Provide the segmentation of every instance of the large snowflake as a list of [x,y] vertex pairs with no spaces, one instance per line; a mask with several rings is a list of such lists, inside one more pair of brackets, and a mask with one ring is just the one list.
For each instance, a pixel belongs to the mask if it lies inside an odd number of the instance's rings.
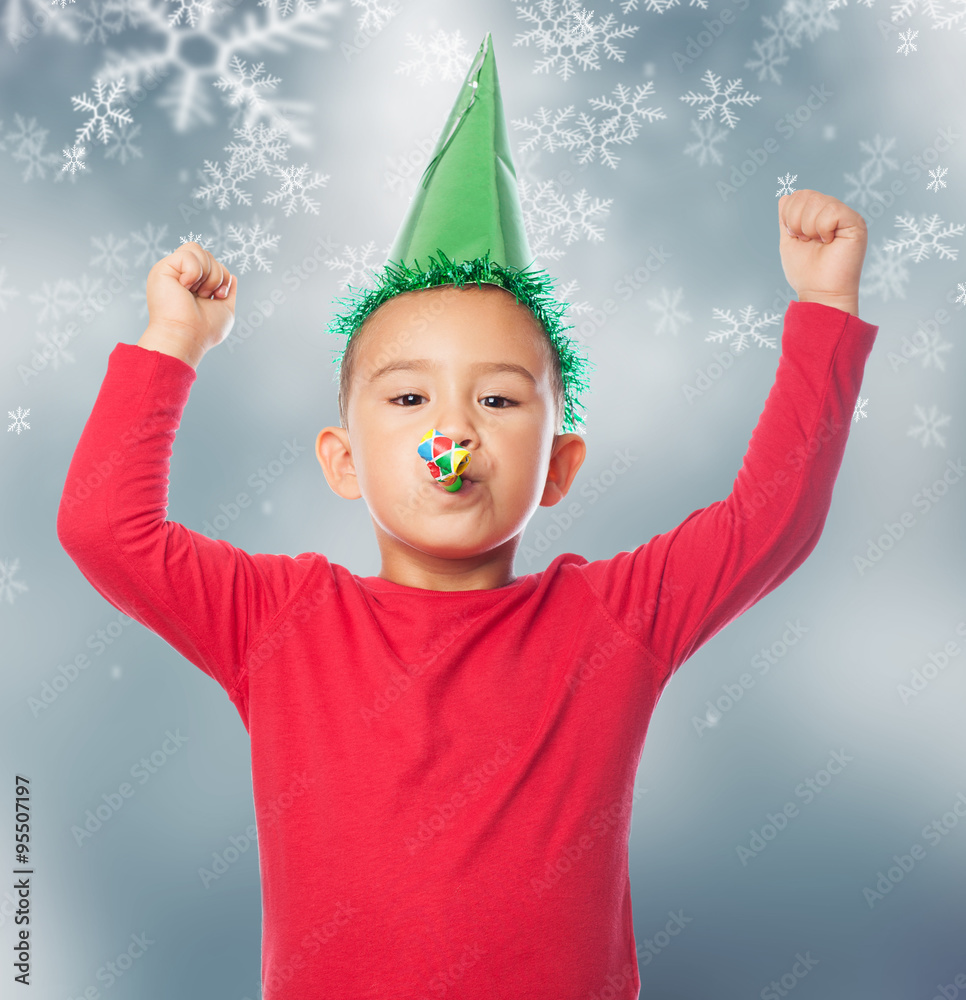
[[422,87],[434,79],[445,81],[462,81],[468,71],[474,55],[465,50],[465,40],[458,30],[451,34],[441,30],[436,32],[425,43],[422,37],[410,33],[406,34],[406,45],[415,49],[417,56],[411,60],[401,62],[395,71],[404,75],[414,74]]
[[901,250],[908,250],[910,258],[918,263],[929,258],[931,251],[935,250],[940,257],[956,260],[958,255],[958,249],[949,248],[943,241],[948,237],[962,235],[964,230],[964,224],[942,224],[937,213],[922,219],[917,223],[913,217],[896,216],[896,225],[905,230],[908,235],[902,238],[888,241],[884,246],[886,251]]
[[761,329],[780,322],[781,318],[778,314],[766,314],[758,318],[757,311],[751,305],[740,311],[740,319],[736,319],[730,310],[713,309],[713,317],[730,325],[726,329],[712,332],[705,339],[706,341],[719,342],[730,340],[730,346],[736,354],[749,347],[749,337],[760,347],[777,348],[774,338],[761,333]]
[[[169,26],[166,5],[149,0],[128,0],[137,7],[140,30],[161,33],[164,41],[162,49],[116,51],[108,49],[98,76],[126,79],[132,91],[144,83],[154,87],[163,80],[165,89],[158,97],[158,106],[169,110],[175,130],[181,132],[200,125],[215,125],[213,106],[215,81],[232,82],[232,60],[239,53],[254,53],[266,49],[284,53],[294,43],[325,50],[332,43],[326,35],[330,20],[341,11],[341,0],[318,0],[315,9],[304,5],[286,17],[275,3],[262,8],[266,14],[260,21],[254,12],[236,12],[229,6],[211,12],[199,7],[195,25]],[[306,104],[259,96],[259,105],[246,111],[244,125],[252,125],[266,115],[279,124],[285,123],[291,139],[308,144],[310,138],[299,131],[291,113],[305,111]],[[232,11],[232,17],[222,20],[224,11]]]
[[368,259],[378,251],[375,242],[369,242],[360,248],[344,245],[343,253],[340,257],[326,258],[325,262],[330,269],[345,272],[339,278],[341,290],[348,290],[350,285],[356,288],[374,287],[375,282],[369,272],[380,263],[378,260],[372,261]]
[[709,121],[703,126],[696,120],[692,120],[689,127],[698,136],[698,141],[685,146],[683,152],[687,155],[697,155],[699,165],[704,166],[707,162],[709,157],[715,163],[719,165],[724,162],[719,150],[715,149],[715,144],[722,142],[729,134],[726,129],[718,128],[713,121]]
[[639,26],[617,25],[614,15],[609,13],[595,22],[587,20],[579,33],[573,31],[576,15],[585,11],[577,0],[540,0],[535,6],[517,5],[517,17],[533,25],[528,31],[516,35],[513,46],[534,44],[546,57],[537,60],[533,73],[542,73],[554,69],[562,79],[567,80],[577,68],[600,70],[599,56],[602,50],[607,58],[623,62],[626,51],[614,45],[616,39],[631,37],[639,30]]
[[720,122],[734,128],[739,118],[733,113],[732,106],[736,104],[750,106],[761,99],[760,95],[754,95],[747,91],[740,93],[736,92],[741,85],[741,78],[729,80],[724,90],[719,89],[721,78],[709,69],[700,77],[711,89],[711,93],[701,94],[690,91],[679,98],[693,106],[697,104],[704,105],[698,115],[698,119],[713,117],[716,109],[720,112]]
[[[532,186],[524,180],[519,180],[518,185],[524,219],[533,252],[539,255],[543,237],[549,237],[560,233],[568,246],[583,237],[592,242],[601,242],[604,238],[604,231],[597,221],[609,214],[612,199],[592,198],[584,188],[576,192],[571,203],[556,180],[545,181]],[[544,248],[543,254],[550,257]]]
[[871,248],[868,261],[864,266],[860,279],[860,292],[864,294],[876,294],[881,295],[883,302],[888,302],[891,296],[905,298],[905,285],[909,282],[910,275],[904,263],[909,254],[886,253],[880,245]]

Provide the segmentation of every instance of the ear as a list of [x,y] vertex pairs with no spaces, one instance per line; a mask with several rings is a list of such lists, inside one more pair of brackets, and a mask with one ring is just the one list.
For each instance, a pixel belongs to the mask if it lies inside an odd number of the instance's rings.
[[582,436],[571,433],[556,436],[550,459],[547,479],[543,495],[540,502],[540,506],[553,506],[560,502],[567,493],[586,456],[586,444]]
[[351,452],[351,446],[347,431],[341,427],[330,426],[322,429],[317,436],[315,451],[329,487],[339,496],[346,499],[358,499],[362,496],[358,483]]

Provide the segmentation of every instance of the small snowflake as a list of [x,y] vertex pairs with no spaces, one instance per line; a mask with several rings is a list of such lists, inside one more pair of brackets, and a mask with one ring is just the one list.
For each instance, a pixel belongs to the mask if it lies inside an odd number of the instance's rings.
[[101,142],[106,144],[112,133],[110,121],[117,123],[133,123],[130,111],[124,108],[113,107],[114,102],[120,97],[126,87],[122,76],[119,80],[111,80],[109,93],[105,96],[105,83],[99,78],[95,78],[94,99],[88,98],[86,91],[79,97],[71,97],[76,109],[91,112],[91,117],[77,131],[78,141],[85,141],[90,138],[91,133],[98,125],[98,134]]
[[700,104],[704,105],[698,117],[702,119],[714,116],[715,108],[719,108],[720,122],[733,128],[740,119],[732,112],[731,105],[736,104],[750,106],[761,99],[760,95],[754,95],[747,91],[742,94],[735,93],[742,83],[741,78],[728,81],[726,87],[723,91],[719,89],[721,78],[708,69],[701,78],[711,89],[710,94],[700,94],[690,91],[679,98],[691,105]]
[[25,592],[29,589],[26,584],[13,578],[19,567],[19,559],[13,559],[9,561],[0,560],[0,600],[6,600],[10,605],[14,602],[15,594]]
[[705,337],[705,341],[718,342],[730,340],[730,346],[736,354],[748,347],[748,337],[752,338],[758,346],[776,348],[775,338],[760,334],[760,329],[780,322],[781,318],[778,314],[767,314],[757,319],[757,311],[751,305],[740,311],[741,320],[736,319],[730,310],[713,309],[714,318],[730,324],[730,328],[719,331],[714,331]]
[[571,28],[571,33],[583,37],[593,30],[590,21],[594,13],[593,9],[592,11],[580,10],[572,11],[570,15],[573,19],[574,23]]
[[692,322],[691,316],[679,308],[684,289],[679,288],[669,295],[668,290],[662,287],[660,299],[656,300],[648,299],[647,303],[650,308],[655,310],[660,314],[660,318],[654,328],[655,334],[661,334],[668,331],[676,337],[679,331],[679,324]]
[[119,128],[119,133],[105,152],[105,158],[118,158],[122,164],[126,164],[129,158],[143,158],[143,151],[134,144],[133,140],[140,133],[142,125],[138,124],[131,126],[125,124]]
[[884,252],[884,246],[872,246],[868,264],[864,265],[860,281],[860,292],[864,294],[881,294],[883,302],[888,302],[891,296],[905,298],[905,286],[909,281],[910,276],[905,264],[910,255]]
[[231,198],[234,197],[237,204],[251,205],[251,194],[239,187],[239,183],[256,175],[253,162],[233,159],[227,168],[222,168],[218,161],[204,160],[204,172],[210,176],[212,182],[193,191],[193,198],[204,198],[208,203],[213,198],[219,209],[225,210],[229,207]]
[[123,253],[129,242],[125,239],[117,241],[113,233],[109,233],[107,237],[102,240],[96,237],[91,237],[91,242],[100,253],[91,258],[89,263],[100,271],[104,271],[112,275],[125,275],[128,269],[128,265]]
[[921,356],[923,368],[932,364],[941,371],[945,371],[945,364],[939,353],[951,350],[954,345],[950,342],[942,340],[939,330],[923,331],[918,331],[917,344],[909,353],[913,356]]
[[31,118],[29,123],[25,122],[19,113],[15,113],[15,119],[19,130],[8,133],[5,137],[7,141],[15,143],[15,147],[11,154],[13,159],[27,164],[22,176],[23,182],[29,182],[35,175],[42,179],[46,179],[46,169],[61,161],[55,152],[45,153],[43,150],[49,130],[40,128],[35,118]]
[[927,186],[927,190],[935,190],[938,194],[939,186],[944,188],[948,185],[942,179],[944,175],[948,172],[948,169],[943,167],[937,167],[937,169],[928,171],[932,180]]
[[280,189],[267,195],[262,201],[274,205],[285,199],[285,215],[289,216],[300,207],[315,214],[319,213],[319,202],[308,196],[307,191],[325,185],[330,176],[316,173],[310,179],[305,176],[309,165],[306,163],[301,166],[276,167],[277,176],[282,179],[283,183]]
[[920,421],[920,425],[915,425],[907,431],[907,436],[922,437],[922,444],[924,448],[933,440],[941,447],[946,448],[945,438],[936,429],[950,423],[951,415],[940,417],[936,405],[931,406],[928,415],[921,406],[915,405],[914,410]]
[[414,73],[421,86],[427,85],[431,79],[461,81],[469,70],[474,55],[464,50],[466,43],[459,30],[451,34],[441,30],[433,33],[428,42],[424,43],[422,37],[410,33],[406,34],[406,45],[415,49],[418,55],[414,59],[401,62],[395,72],[407,75]]
[[796,189],[792,186],[797,179],[797,175],[791,175],[787,171],[784,177],[778,178],[778,182],[781,186],[776,193],[776,198],[787,194],[793,193]]
[[378,261],[370,262],[369,257],[377,252],[376,243],[371,241],[358,249],[345,244],[342,256],[334,258],[326,258],[325,262],[330,269],[347,272],[339,278],[341,290],[346,290],[351,286],[358,288],[365,287],[372,287],[374,282],[370,272]]
[[135,264],[142,265],[148,262],[154,262],[168,254],[168,250],[162,245],[162,241],[167,231],[166,225],[157,230],[149,222],[144,233],[133,231],[129,234],[133,243],[140,248],[134,259]]
[[859,396],[853,412],[853,420],[856,422],[863,418],[867,418],[869,416],[865,411],[865,407],[868,402],[868,398],[864,399],[860,396]]
[[133,11],[133,5],[126,9],[122,7],[114,0],[106,0],[102,3],[92,0],[89,9],[76,11],[74,15],[76,21],[86,26],[82,39],[85,46],[95,40],[102,45],[106,43],[110,34],[118,34],[124,30],[127,11]]
[[8,416],[14,419],[14,423],[10,424],[7,429],[9,432],[15,429],[18,437],[23,429],[30,429],[30,425],[26,422],[25,418],[30,412],[29,408],[25,411],[19,406],[16,411],[8,411]]
[[253,65],[251,70],[247,70],[247,63],[236,55],[232,55],[229,65],[232,74],[227,78],[220,75],[214,86],[221,90],[230,92],[228,103],[232,105],[246,105],[250,108],[259,108],[263,103],[261,93],[263,89],[276,87],[282,78],[271,76],[261,77],[265,63],[260,62]]
[[917,224],[913,217],[896,216],[896,225],[910,233],[909,238],[889,241],[883,246],[885,250],[903,250],[910,248],[910,257],[918,263],[928,258],[932,249],[936,250],[940,257],[957,260],[958,249],[952,249],[940,241],[950,236],[963,235],[964,224],[952,225],[945,225],[940,230],[941,222],[937,213],[923,219]]
[[709,157],[715,163],[719,165],[723,163],[723,158],[714,146],[725,140],[729,134],[727,129],[718,128],[712,120],[705,125],[701,125],[699,121],[692,119],[688,128],[698,136],[698,141],[685,146],[683,152],[687,155],[697,155],[699,166],[704,166],[707,162]]
[[254,125],[248,124],[234,130],[237,141],[228,144],[224,149],[232,153],[229,168],[233,168],[237,164],[243,164],[251,167],[255,171],[273,175],[277,164],[268,161],[283,159],[292,145],[283,139],[284,131],[280,128],[269,128],[259,123]]
[[243,232],[243,227],[229,226],[229,240],[237,245],[223,254],[225,263],[231,263],[236,259],[240,259],[237,269],[239,274],[246,273],[254,261],[261,270],[271,272],[271,266],[265,259],[262,252],[268,250],[276,250],[280,235],[269,236],[267,232],[263,232],[261,225],[256,223]]
[[896,51],[908,55],[910,51],[917,51],[917,46],[913,45],[913,41],[918,35],[918,31],[913,32],[910,30],[904,33],[900,33],[900,39],[902,39],[902,43]]
[[63,149],[63,154],[65,161],[61,169],[64,171],[70,170],[71,173],[75,173],[77,169],[86,170],[86,166],[83,161],[83,157],[86,151],[85,146],[74,145]]
[[955,301],[958,303],[962,303],[966,306],[966,283],[957,283],[957,287],[960,293],[957,297]]

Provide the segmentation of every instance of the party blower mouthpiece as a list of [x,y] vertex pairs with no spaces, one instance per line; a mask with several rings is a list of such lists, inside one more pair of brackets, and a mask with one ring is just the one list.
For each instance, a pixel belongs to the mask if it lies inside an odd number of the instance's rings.
[[456,446],[451,438],[441,434],[434,428],[423,436],[417,447],[418,454],[425,460],[430,473],[436,482],[440,483],[447,491],[454,492],[461,488],[462,482],[460,475],[472,459],[469,450]]

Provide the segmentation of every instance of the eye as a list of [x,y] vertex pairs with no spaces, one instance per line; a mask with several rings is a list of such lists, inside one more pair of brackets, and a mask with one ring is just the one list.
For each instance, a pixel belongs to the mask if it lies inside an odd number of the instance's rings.
[[488,407],[486,408],[508,408],[512,406],[518,405],[516,402],[511,400],[506,397],[490,395],[482,398],[485,400],[503,400],[507,404],[506,406]]
[[421,395],[413,393],[407,393],[390,400],[390,402],[394,403],[400,399],[407,399],[411,398],[424,399]]

